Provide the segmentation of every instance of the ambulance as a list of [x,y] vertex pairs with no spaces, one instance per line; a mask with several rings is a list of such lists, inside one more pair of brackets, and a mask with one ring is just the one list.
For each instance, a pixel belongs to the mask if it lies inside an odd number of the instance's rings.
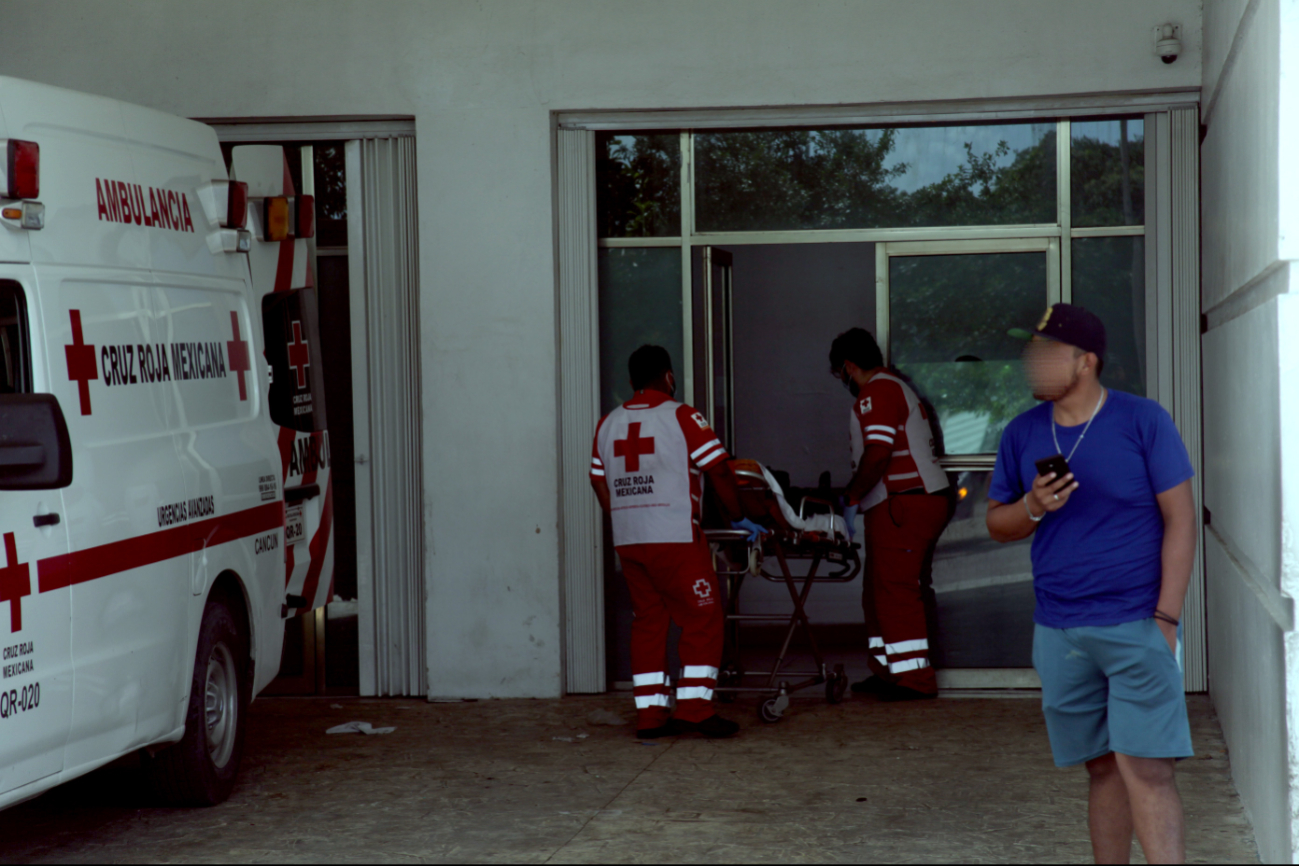
[[322,366],[308,246],[315,225],[312,197],[296,194],[282,147],[234,147],[227,161],[213,128],[142,107],[0,76],[0,596],[0,809],[131,753],[140,752],[144,771],[167,801],[211,805],[228,798],[240,765],[249,702],[278,672],[286,618],[326,603],[333,591],[332,501]]

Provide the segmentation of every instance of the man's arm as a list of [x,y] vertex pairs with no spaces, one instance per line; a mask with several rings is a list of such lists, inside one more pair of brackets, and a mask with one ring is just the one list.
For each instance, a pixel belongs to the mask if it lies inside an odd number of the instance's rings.
[[[1164,520],[1164,534],[1162,548],[1162,574],[1161,589],[1156,610],[1171,618],[1180,620],[1196,551],[1196,521],[1195,504],[1189,479],[1158,495],[1157,500]],[[1157,623],[1174,652],[1176,647],[1176,626],[1157,618]]]
[[1036,476],[1031,490],[1019,499],[1011,503],[1004,503],[989,499],[986,520],[986,525],[993,540],[1004,543],[1023,539],[1032,535],[1038,527],[1038,520],[1047,513],[1064,507],[1073,491],[1079,486],[1071,472],[1062,479],[1056,480],[1054,472],[1046,476]]
[[605,478],[591,476],[590,482],[602,509],[608,515],[611,511],[610,492]]
[[733,521],[741,519],[743,515],[738,498],[738,494],[730,460],[723,460],[706,470],[706,474],[716,493],[726,518]]
[[866,447],[853,478],[845,491],[844,498],[846,503],[855,504],[861,501],[882,479],[892,455],[892,447],[887,445],[871,445]]

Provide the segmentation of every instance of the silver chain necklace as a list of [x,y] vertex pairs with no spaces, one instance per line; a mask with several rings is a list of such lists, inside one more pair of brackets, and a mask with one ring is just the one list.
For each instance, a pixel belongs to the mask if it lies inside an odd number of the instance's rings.
[[[1066,463],[1070,462],[1088,431],[1092,422],[1096,416],[1107,394],[1107,389],[1102,388],[1102,392],[1094,409],[1082,433],[1079,437],[1066,459]],[[1054,406],[1052,412],[1052,430],[1053,440],[1058,453],[1063,453],[1056,434],[1056,424],[1054,420]]]

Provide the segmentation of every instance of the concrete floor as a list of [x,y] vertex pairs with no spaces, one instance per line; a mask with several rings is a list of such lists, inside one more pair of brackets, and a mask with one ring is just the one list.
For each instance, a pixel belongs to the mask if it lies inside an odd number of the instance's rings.
[[[919,704],[885,705],[861,698],[836,706],[798,697],[782,723],[760,724],[751,701],[722,708],[745,727],[732,742],[690,738],[639,745],[628,728],[587,724],[593,710],[613,710],[631,719],[629,696],[608,695],[562,699],[427,704],[408,700],[261,699],[252,707],[242,780],[226,805],[200,810],[157,809],[139,787],[129,760],[117,763],[0,815],[0,862],[561,862],[806,862],[1088,862],[1084,771],[1053,768],[1037,699],[947,699]],[[1206,697],[1190,698],[1197,756],[1180,764],[1179,782],[1186,805],[1191,862],[1257,863],[1252,832],[1231,782],[1221,732]],[[397,727],[387,736],[324,735],[326,727],[353,719]]]

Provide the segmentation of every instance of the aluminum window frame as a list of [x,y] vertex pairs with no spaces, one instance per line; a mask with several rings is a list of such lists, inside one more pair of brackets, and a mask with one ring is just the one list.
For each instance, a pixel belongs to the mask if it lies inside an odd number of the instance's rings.
[[[552,131],[587,131],[593,142],[596,130],[623,134],[679,131],[681,143],[681,236],[651,238],[593,238],[596,247],[680,248],[682,261],[683,399],[695,403],[692,250],[697,247],[785,243],[876,243],[878,296],[881,273],[887,290],[888,248],[907,243],[968,241],[984,244],[1054,238],[1058,263],[1056,289],[1049,300],[1072,301],[1072,239],[1141,236],[1145,237],[1147,337],[1147,395],[1169,406],[1172,401],[1172,371],[1177,365],[1182,383],[1198,377],[1198,345],[1174,355],[1174,330],[1181,345],[1188,342],[1190,285],[1198,280],[1198,272],[1170,278],[1172,219],[1184,210],[1179,238],[1183,248],[1194,233],[1184,228],[1195,219],[1187,199],[1199,197],[1194,174],[1194,154],[1179,157],[1188,167],[1176,172],[1170,158],[1181,153],[1169,144],[1171,131],[1179,122],[1181,148],[1187,148],[1189,120],[1199,115],[1199,88],[1158,92],[919,103],[883,103],[871,106],[794,106],[759,108],[551,112]],[[697,133],[723,130],[953,124],[995,121],[1053,121],[1057,123],[1057,220],[1054,224],[701,233],[695,231],[694,137]],[[1075,120],[1143,114],[1147,166],[1153,160],[1155,169],[1146,173],[1144,224],[1137,226],[1073,227],[1071,209],[1071,122]],[[1202,558],[1198,558],[1188,609],[1186,690],[1203,691],[1207,685],[1204,643]],[[939,671],[943,688],[1032,688],[1038,685],[1031,669],[957,670]],[[995,461],[995,455],[979,455],[949,469],[988,469]],[[1200,403],[1180,395],[1178,416],[1191,424]],[[1180,253],[1193,267],[1199,252],[1197,247]],[[1193,459],[1199,459],[1199,429],[1193,432]],[[589,305],[598,306],[598,285],[591,285]],[[561,374],[560,397],[564,401],[570,393]],[[1183,202],[1175,215],[1172,197]],[[1178,310],[1177,329],[1171,307]]]

